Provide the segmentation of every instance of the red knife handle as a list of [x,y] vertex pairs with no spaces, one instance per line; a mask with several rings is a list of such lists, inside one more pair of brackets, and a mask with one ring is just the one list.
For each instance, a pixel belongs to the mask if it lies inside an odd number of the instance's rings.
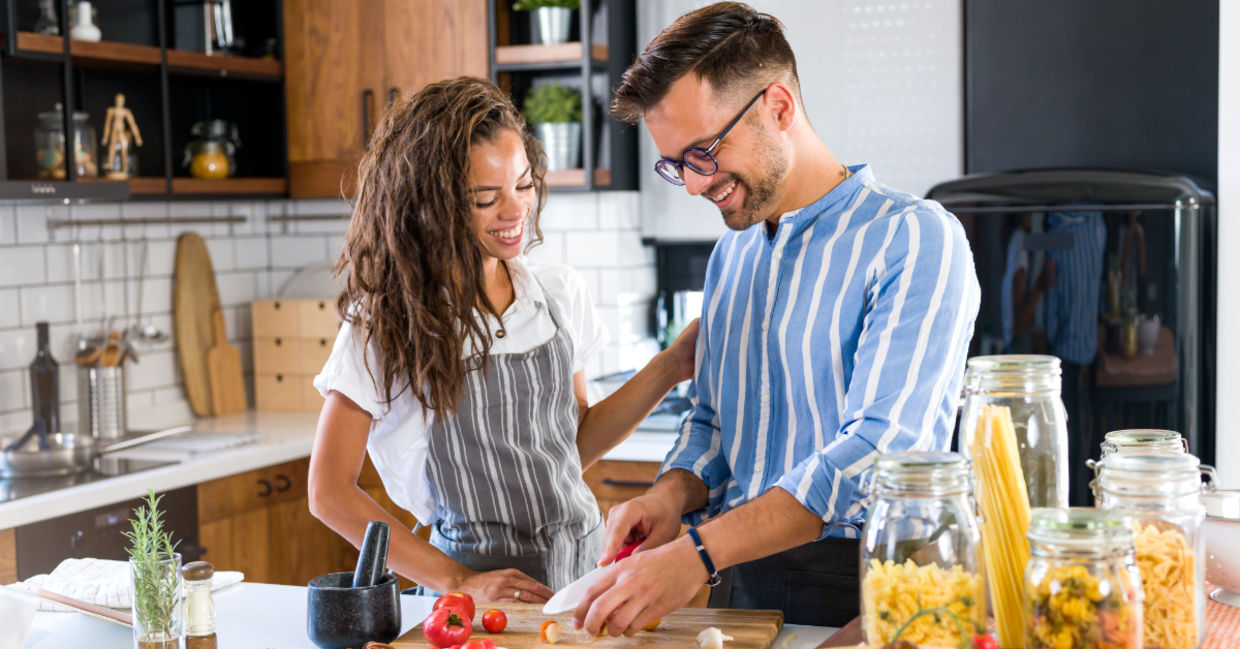
[[627,557],[633,553],[637,547],[646,540],[643,538],[621,549],[617,554],[614,561],[618,561]]

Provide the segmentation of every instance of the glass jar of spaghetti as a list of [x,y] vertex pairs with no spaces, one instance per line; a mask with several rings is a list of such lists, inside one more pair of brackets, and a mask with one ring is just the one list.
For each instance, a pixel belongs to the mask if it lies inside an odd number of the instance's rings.
[[863,531],[861,565],[862,621],[866,642],[876,647],[901,638],[921,645],[957,646],[975,634],[985,633],[985,594],[978,548],[980,535],[973,503],[969,462],[960,454],[937,452],[898,452],[879,455],[873,470],[872,501]]
[[970,357],[966,373],[963,411],[960,420],[960,448],[976,462],[971,452],[980,427],[988,420],[986,413],[997,407],[1008,409],[1016,437],[1018,455],[1031,507],[1067,507],[1069,492],[1067,416],[1061,397],[1061,377],[1060,360],[1054,356],[1032,355],[999,355]]
[[1033,509],[1028,537],[1031,555],[1024,578],[1025,649],[1142,649],[1143,591],[1133,551],[1133,534],[1121,514],[1093,509],[1044,509]]
[[1142,454],[1122,453],[1105,457],[1100,464],[1098,473],[1099,507],[1127,514],[1133,528],[1136,558],[1140,571],[1147,605],[1143,624],[1146,649],[1196,649],[1204,637],[1205,572],[1204,539],[1200,529],[1206,512],[1200,502],[1203,474],[1215,482],[1214,468],[1201,465],[1197,457],[1187,454],[1150,453]]

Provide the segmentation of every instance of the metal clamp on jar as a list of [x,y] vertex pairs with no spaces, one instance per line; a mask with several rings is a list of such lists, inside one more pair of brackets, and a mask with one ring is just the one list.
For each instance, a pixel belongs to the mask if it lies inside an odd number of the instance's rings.
[[1143,454],[1122,453],[1106,456],[1098,465],[1099,508],[1120,512],[1129,516],[1133,527],[1135,552],[1148,605],[1143,625],[1146,649],[1195,649],[1205,634],[1205,583],[1204,538],[1200,530],[1206,512],[1200,501],[1203,474],[1213,485],[1218,483],[1214,469],[1188,454],[1149,453]]
[[1091,509],[1044,509],[1032,511],[1029,537],[1031,557],[1025,575],[1025,649],[1138,649],[1142,647],[1143,591],[1133,549],[1133,535],[1122,514]]
[[970,463],[960,454],[936,452],[898,452],[879,455],[873,471],[873,498],[863,532],[861,565],[862,623],[867,643],[877,646],[900,639],[923,645],[956,646],[973,634],[985,633],[985,594],[978,548],[980,536],[973,502]]
[[1060,360],[1054,356],[1032,355],[977,356],[969,359],[965,379],[965,398],[960,423],[960,448],[967,452],[971,445],[986,406],[1001,406],[1009,409],[1017,440],[1020,463],[1027,487],[1030,507],[1067,507],[1069,494],[1067,416],[1061,397],[1061,377]]

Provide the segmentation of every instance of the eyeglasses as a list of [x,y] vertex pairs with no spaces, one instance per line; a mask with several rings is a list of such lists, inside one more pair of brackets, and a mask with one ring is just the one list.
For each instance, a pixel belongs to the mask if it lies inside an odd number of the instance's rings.
[[728,133],[740,120],[749,109],[765,92],[765,88],[756,95],[750,101],[723,130],[715,140],[706,148],[694,147],[686,150],[682,159],[663,158],[656,162],[655,170],[662,178],[676,186],[684,186],[683,171],[686,167],[699,175],[708,176],[714,175],[718,170],[718,164],[712,153]]

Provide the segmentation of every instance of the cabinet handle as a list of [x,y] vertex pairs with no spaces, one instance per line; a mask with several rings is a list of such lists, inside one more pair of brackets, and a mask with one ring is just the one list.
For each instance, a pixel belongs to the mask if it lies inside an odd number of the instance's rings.
[[394,86],[389,89],[388,98],[388,106],[389,108],[393,106],[399,98],[399,89]]
[[371,132],[371,126],[373,114],[374,94],[373,90],[367,89],[362,92],[362,120],[363,150],[368,149]]
[[285,474],[278,474],[275,479],[276,483],[275,491],[279,493],[287,492],[291,487],[291,481]]
[[274,344],[278,347],[282,345],[282,339],[277,337],[274,341]]
[[273,486],[270,481],[263,479],[259,479],[258,482],[260,489],[258,495],[263,498],[268,497],[273,493]]
[[653,486],[653,482],[637,480],[620,480],[609,478],[605,478],[601,481],[604,485],[618,487],[640,487],[649,488]]

